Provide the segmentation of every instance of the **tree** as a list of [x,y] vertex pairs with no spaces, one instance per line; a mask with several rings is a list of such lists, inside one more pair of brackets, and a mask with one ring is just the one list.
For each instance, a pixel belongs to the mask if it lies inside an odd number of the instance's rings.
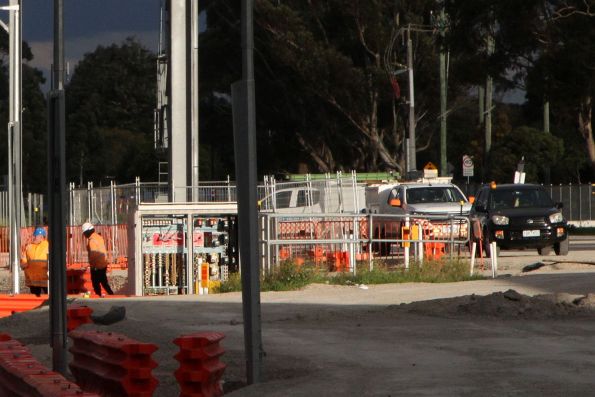
[[[46,166],[47,162],[46,133],[47,128],[46,117],[46,102],[40,87],[45,81],[41,71],[27,64],[34,58],[28,43],[24,42],[22,50],[23,61],[22,72],[22,79],[23,83],[22,90],[23,109],[22,116],[22,180],[24,192],[44,192],[47,188],[47,179]],[[8,35],[5,31],[0,29],[0,126],[0,153],[4,154],[3,158],[7,159],[8,152],[7,141],[7,130],[9,102],[8,81]],[[0,174],[5,175],[8,171],[8,163],[5,161],[0,164]]]
[[[429,22],[431,10],[437,6],[433,1],[404,1],[396,4],[392,1],[329,0],[321,2],[258,0],[255,7],[256,39],[257,118],[259,125],[259,142],[266,142],[259,152],[265,159],[260,168],[279,170],[285,167],[293,169],[305,159],[319,171],[330,172],[340,169],[376,170],[381,169],[404,169],[404,139],[407,128],[407,107],[403,98],[397,98],[391,84],[392,74],[406,62],[405,48],[400,41],[398,31],[408,23],[423,24]],[[233,77],[239,76],[239,57],[229,49],[238,48],[237,3],[222,0],[207,3],[207,30],[201,38],[202,78],[220,83],[206,89],[227,93]],[[432,149],[432,138],[438,127],[438,65],[433,34],[414,32],[415,53],[418,150]],[[398,84],[407,88],[406,74],[398,76]],[[221,54],[223,42],[225,47],[229,54]],[[455,98],[459,87],[452,91]],[[228,44],[224,37],[230,37]]]
[[137,176],[147,180],[156,180],[158,168],[156,153],[153,147],[153,111],[155,104],[155,56],[134,39],[129,38],[120,44],[113,44],[107,47],[99,46],[94,52],[86,54],[76,67],[72,78],[66,88],[66,111],[67,123],[66,152],[68,160],[67,176],[68,180],[105,182],[106,178],[113,178],[121,182],[130,182]]

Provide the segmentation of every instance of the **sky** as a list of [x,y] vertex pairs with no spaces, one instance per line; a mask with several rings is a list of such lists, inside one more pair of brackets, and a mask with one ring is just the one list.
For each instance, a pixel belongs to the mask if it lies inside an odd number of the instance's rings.
[[[156,51],[158,42],[160,17],[160,6],[161,0],[64,0],[64,22],[65,60],[69,65],[70,74],[72,73],[75,65],[85,54],[94,51],[98,45],[108,45],[121,42],[126,38],[132,36],[150,50]],[[29,64],[43,70],[47,80],[53,59],[53,0],[22,0],[23,40],[28,42],[33,52],[34,58]],[[0,17],[8,23],[8,13],[4,12]]]

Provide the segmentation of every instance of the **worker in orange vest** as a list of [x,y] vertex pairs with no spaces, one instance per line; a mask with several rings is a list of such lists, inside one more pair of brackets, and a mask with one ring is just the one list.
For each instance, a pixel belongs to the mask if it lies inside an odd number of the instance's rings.
[[102,296],[101,285],[109,295],[113,295],[113,292],[110,286],[106,275],[108,262],[107,261],[107,252],[104,240],[102,236],[95,232],[94,226],[91,223],[87,222],[82,225],[83,234],[87,239],[87,248],[91,275],[91,279],[94,291],[97,295]]
[[21,258],[21,267],[24,271],[25,275],[25,283],[32,293],[39,297],[41,293],[48,294],[48,260],[49,246],[46,237],[46,232],[44,228],[38,226],[33,233],[33,240],[26,246],[25,251]]

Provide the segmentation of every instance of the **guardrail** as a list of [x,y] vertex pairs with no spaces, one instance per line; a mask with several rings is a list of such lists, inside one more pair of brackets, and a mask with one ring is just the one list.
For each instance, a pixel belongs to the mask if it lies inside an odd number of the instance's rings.
[[264,273],[272,272],[273,266],[289,258],[299,264],[307,261],[327,265],[330,270],[357,272],[356,262],[367,260],[369,269],[373,268],[375,258],[396,263],[402,261],[407,268],[411,259],[421,263],[426,258],[439,259],[446,255],[450,257],[468,255],[470,224],[469,217],[454,215],[426,215],[428,216],[363,214],[359,215],[337,214],[298,215],[278,214],[260,214],[261,267]]

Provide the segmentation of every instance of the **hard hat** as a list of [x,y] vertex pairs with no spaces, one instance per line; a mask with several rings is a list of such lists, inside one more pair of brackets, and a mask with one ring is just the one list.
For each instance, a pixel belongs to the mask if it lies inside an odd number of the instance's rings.
[[90,222],[85,222],[82,226],[82,232],[84,233],[88,231],[94,230],[94,228],[93,224],[89,223]]
[[46,234],[47,236],[45,229],[43,227],[39,227],[37,228],[36,228],[33,234],[34,237],[41,235],[41,236],[46,237]]

